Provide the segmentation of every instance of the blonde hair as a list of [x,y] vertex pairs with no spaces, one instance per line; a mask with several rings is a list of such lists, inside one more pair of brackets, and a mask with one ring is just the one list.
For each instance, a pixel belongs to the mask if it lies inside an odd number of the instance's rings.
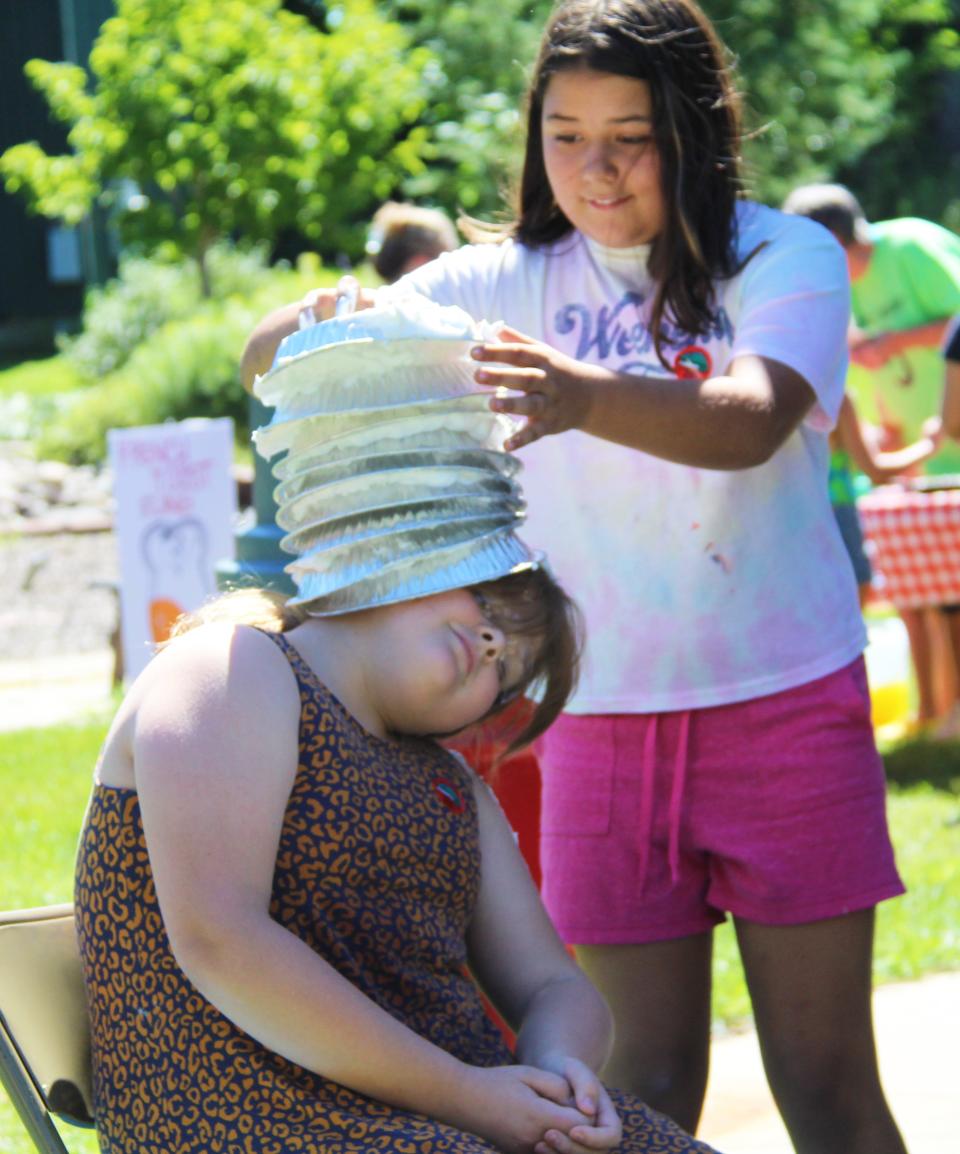
[[303,607],[290,605],[287,596],[265,589],[251,587],[232,590],[208,602],[196,610],[179,616],[170,632],[170,641],[202,625],[218,622],[229,622],[248,625],[265,632],[282,633],[289,632],[305,621],[309,615]]

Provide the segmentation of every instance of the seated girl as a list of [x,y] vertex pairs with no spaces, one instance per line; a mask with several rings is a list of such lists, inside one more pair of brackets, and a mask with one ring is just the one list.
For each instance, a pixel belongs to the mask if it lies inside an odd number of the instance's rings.
[[[492,794],[439,740],[499,711],[521,692],[537,701],[513,744],[529,742],[551,724],[574,687],[579,646],[577,612],[542,563],[508,560],[478,583],[458,580],[463,560],[445,570],[440,548],[430,595],[413,597],[388,583],[373,600],[330,613],[303,588],[291,602],[256,592],[231,594],[185,622],[132,686],[107,736],[80,840],[75,911],[92,1026],[96,1119],[102,1149],[110,1154],[425,1154],[498,1152],[569,1154],[608,1150],[707,1151],[704,1146],[637,1100],[605,1089],[596,1076],[612,1044],[610,1012],[559,941]],[[299,558],[324,580],[350,526],[362,546],[367,539],[341,517],[332,536],[310,511],[294,533],[324,555]],[[430,523],[411,532],[463,538],[461,496],[437,529],[441,500],[406,503],[397,518],[426,507]],[[293,524],[312,483],[329,511],[329,464],[300,471],[284,520]],[[476,502],[516,512],[513,482],[486,476]],[[477,982],[517,1034],[514,1052],[485,1012]],[[355,457],[342,492],[365,500],[373,482],[357,484]],[[503,455],[487,450],[468,459],[503,470]],[[396,519],[377,506],[364,530]],[[315,430],[316,416],[301,412],[299,429]],[[419,474],[409,466],[405,492]]]

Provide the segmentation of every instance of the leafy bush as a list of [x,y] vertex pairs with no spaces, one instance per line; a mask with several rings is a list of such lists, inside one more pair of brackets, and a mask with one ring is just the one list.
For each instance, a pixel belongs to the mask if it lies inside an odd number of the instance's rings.
[[[118,276],[102,287],[91,289],[86,296],[82,331],[77,336],[61,338],[60,348],[78,371],[92,381],[120,368],[149,335],[171,320],[191,316],[201,304],[202,290],[196,264],[190,260],[166,261],[135,256],[121,257]],[[224,242],[209,250],[208,259],[213,299],[253,295],[270,277],[264,248],[242,251]]]
[[248,439],[248,398],[239,382],[239,359],[249,333],[262,316],[277,306],[299,298],[312,286],[335,282],[339,274],[335,271],[317,272],[315,263],[304,261],[298,271],[276,269],[264,274],[264,286],[250,298],[203,302],[195,307],[191,316],[168,320],[149,334],[131,353],[121,368],[105,376],[99,383],[70,397],[60,415],[42,432],[37,444],[37,455],[77,463],[99,463],[106,456],[106,433],[109,428],[149,425],[192,417],[232,417],[240,440]]

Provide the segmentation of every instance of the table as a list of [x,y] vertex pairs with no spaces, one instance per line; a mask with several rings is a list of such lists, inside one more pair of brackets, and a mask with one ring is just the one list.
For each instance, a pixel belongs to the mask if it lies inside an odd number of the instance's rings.
[[[865,535],[872,544],[876,592],[899,609],[907,609],[960,603],[960,484],[954,484],[943,478],[940,483],[950,486],[940,489],[925,489],[895,485],[884,486],[859,499],[857,505]],[[926,481],[933,485],[934,477]]]

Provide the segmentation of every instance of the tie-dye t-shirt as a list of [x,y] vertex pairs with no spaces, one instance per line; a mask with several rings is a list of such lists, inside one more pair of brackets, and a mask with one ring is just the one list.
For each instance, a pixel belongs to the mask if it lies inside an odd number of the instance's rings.
[[[739,250],[753,255],[739,274],[719,284],[717,321],[705,335],[672,334],[668,355],[675,377],[722,374],[734,356],[752,354],[778,360],[799,372],[815,390],[818,404],[768,463],[740,471],[714,471],[676,464],[575,431],[544,438],[520,452],[529,511],[523,537],[547,553],[552,567],[584,610],[588,636],[584,675],[570,710],[579,713],[652,712],[704,707],[750,699],[812,681],[852,661],[866,643],[854,579],[828,500],[828,434],[839,408],[844,386],[849,290],[844,254],[827,231],[807,220],[748,203],[739,207]],[[515,243],[463,247],[416,271],[387,292],[419,290],[440,303],[459,305],[478,319],[502,320],[576,358],[627,373],[667,376],[654,351],[647,324],[652,292],[644,249],[608,251],[575,232],[545,248],[531,249]]]

